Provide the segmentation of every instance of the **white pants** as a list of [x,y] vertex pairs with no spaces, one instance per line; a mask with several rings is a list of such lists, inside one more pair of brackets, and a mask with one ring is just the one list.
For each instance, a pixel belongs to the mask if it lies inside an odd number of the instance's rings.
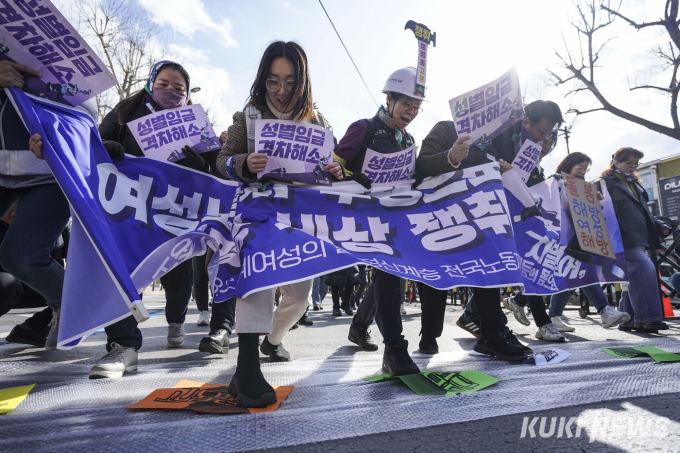
[[280,344],[283,338],[293,325],[301,318],[308,306],[313,284],[313,279],[303,281],[279,287],[282,296],[278,307],[274,310],[276,287],[254,293],[244,298],[237,298],[235,318],[235,332],[240,333],[256,333],[268,335],[268,341],[274,345]]

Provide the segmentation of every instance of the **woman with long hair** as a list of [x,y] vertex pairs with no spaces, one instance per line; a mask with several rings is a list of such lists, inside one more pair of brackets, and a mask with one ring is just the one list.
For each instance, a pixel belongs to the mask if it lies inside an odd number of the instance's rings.
[[[262,58],[245,109],[234,114],[233,123],[228,130],[228,137],[217,159],[217,170],[226,177],[241,182],[257,182],[257,172],[264,171],[269,157],[265,154],[254,153],[254,119],[287,120],[316,124],[330,130],[330,125],[320,113],[315,111],[308,60],[304,51],[297,43],[277,41],[269,45]],[[261,334],[266,335],[259,350],[273,361],[288,361],[290,356],[281,343],[284,336],[305,312],[312,289],[313,279],[280,286],[282,300],[274,313],[274,302],[275,288],[260,291],[237,299],[235,327],[239,337],[239,353],[236,371],[229,386],[230,392],[236,396],[238,404],[244,407],[266,406],[277,401],[275,392],[262,375],[258,351],[258,339]],[[329,171],[336,179],[343,179],[342,167],[336,161],[323,166],[322,171]]]
[[621,234],[627,265],[627,274],[629,282],[628,291],[624,292],[620,304],[620,309],[630,315],[631,319],[627,322],[619,325],[619,329],[625,331],[656,332],[669,328],[664,322],[656,270],[645,249],[655,250],[661,246],[660,235],[668,235],[670,231],[668,226],[653,218],[647,208],[648,196],[635,172],[640,160],[644,155],[641,151],[627,147],[620,149],[613,154],[609,167],[601,175],[601,179],[597,184],[605,184],[612,199]]
[[[619,311],[608,303],[607,299],[600,285],[594,284],[580,289],[595,306],[601,317],[602,327],[607,328],[630,321],[630,314]],[[567,155],[557,167],[555,177],[560,179],[563,172],[579,179],[584,179],[592,161],[588,155],[579,152],[575,152]],[[570,289],[553,295],[550,300],[549,315],[554,326],[561,332],[573,332],[575,328],[571,326],[563,315],[563,311],[567,304],[572,292]],[[601,197],[601,192],[597,194]]]

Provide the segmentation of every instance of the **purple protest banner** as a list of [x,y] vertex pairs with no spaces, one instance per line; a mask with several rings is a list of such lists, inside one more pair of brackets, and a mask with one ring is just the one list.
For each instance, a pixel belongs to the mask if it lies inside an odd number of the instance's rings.
[[334,147],[333,135],[331,131],[314,124],[283,120],[257,119],[255,123],[255,139],[256,153],[265,154],[269,157],[264,171],[258,174],[258,178],[265,176],[275,177],[279,179],[313,185],[332,185],[330,171],[322,171],[323,167],[332,162],[332,155]]
[[181,149],[188,145],[199,154],[220,149],[221,145],[218,138],[209,122],[206,114],[199,103],[176,108],[159,111],[127,123],[129,128],[143,152],[145,156],[157,160],[174,162],[185,157]]
[[470,144],[483,144],[498,136],[517,120],[524,117],[521,91],[516,69],[512,68],[496,80],[452,99],[449,102],[458,136],[471,135]]
[[115,78],[84,39],[49,0],[14,1],[2,0],[0,4],[0,33],[2,40],[0,47],[0,59],[25,65],[41,73],[43,78],[38,78],[24,74],[26,90],[31,94],[67,105],[75,106],[105,91],[117,83]]
[[366,150],[363,167],[361,172],[373,183],[378,184],[399,181],[411,180],[415,169],[415,146],[409,148],[399,152],[387,154],[383,154],[370,149]]

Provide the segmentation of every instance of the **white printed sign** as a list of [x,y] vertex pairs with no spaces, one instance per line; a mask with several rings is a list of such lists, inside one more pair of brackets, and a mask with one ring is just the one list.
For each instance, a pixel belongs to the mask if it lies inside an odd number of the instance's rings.
[[525,117],[522,101],[521,91],[516,69],[512,68],[499,78],[490,83],[452,99],[449,102],[458,136],[471,136],[470,144],[481,144],[486,143],[508,129],[516,121]]
[[541,150],[541,145],[529,140],[525,140],[522,146],[512,162],[513,167],[524,183],[528,181],[531,173],[538,163]]
[[127,123],[129,128],[143,152],[145,156],[157,160],[174,162],[185,157],[181,149],[188,145],[197,153],[217,150],[221,148],[221,144],[208,120],[207,116],[199,103],[176,108],[162,110]]
[[67,105],[76,106],[115,85],[115,78],[84,39],[49,0],[18,1],[0,0],[0,61],[5,60],[23,64],[41,73],[43,78],[38,78],[24,74],[25,88],[32,94]]
[[529,364],[533,364],[538,366],[547,365],[551,365],[559,363],[563,361],[571,355],[569,352],[560,349],[554,348],[543,351],[529,355],[525,363]]
[[332,185],[332,174],[327,170],[322,172],[322,168],[333,161],[334,140],[332,132],[317,125],[286,120],[258,119],[255,123],[255,153],[266,154],[268,158],[265,170],[257,175],[259,179],[265,176],[275,177],[284,180],[314,185]]
[[361,171],[371,182],[376,184],[410,180],[413,176],[415,169],[415,145],[412,146],[403,151],[387,154],[380,153],[370,149],[366,150],[363,166]]

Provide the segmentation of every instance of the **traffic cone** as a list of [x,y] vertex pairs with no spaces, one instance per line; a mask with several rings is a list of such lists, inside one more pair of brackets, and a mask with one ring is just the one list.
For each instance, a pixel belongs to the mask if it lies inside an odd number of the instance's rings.
[[668,295],[664,294],[662,297],[663,302],[664,316],[665,317],[673,317],[675,316]]
[[662,284],[661,289],[662,302],[664,313],[664,317],[675,317],[674,312],[666,289]]

